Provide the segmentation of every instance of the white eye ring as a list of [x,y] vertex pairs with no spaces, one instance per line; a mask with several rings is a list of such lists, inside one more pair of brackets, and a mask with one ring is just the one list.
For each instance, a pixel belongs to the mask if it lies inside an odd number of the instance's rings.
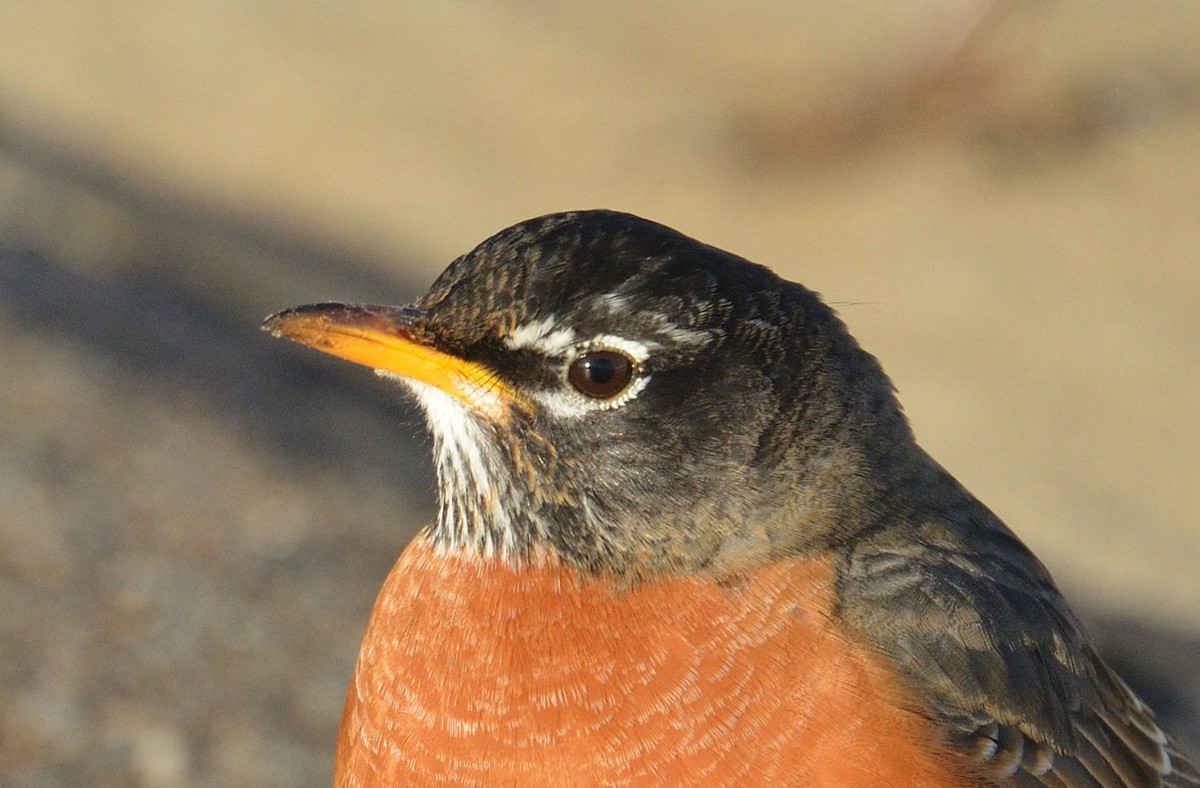
[[[600,335],[588,341],[576,344],[562,355],[562,387],[553,390],[537,392],[531,396],[549,413],[560,418],[579,417],[597,411],[614,409],[622,406],[636,398],[649,382],[650,376],[644,371],[644,362],[650,357],[649,348],[642,343],[610,335]],[[610,394],[600,391],[591,395],[578,386],[578,372],[572,381],[573,371],[580,360],[590,355],[597,355],[610,353],[628,360],[628,379]]]

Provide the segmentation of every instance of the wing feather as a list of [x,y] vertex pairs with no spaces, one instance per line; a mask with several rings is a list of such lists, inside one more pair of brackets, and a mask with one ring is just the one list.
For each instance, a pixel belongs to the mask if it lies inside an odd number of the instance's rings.
[[843,564],[840,604],[847,619],[866,633],[912,682],[927,703],[926,713],[937,721],[972,772],[994,785],[1134,788],[1161,786],[1200,786],[1200,771],[1162,730],[1148,707],[1105,665],[1040,563],[990,512],[972,499],[973,505],[942,520],[877,528],[855,545]]

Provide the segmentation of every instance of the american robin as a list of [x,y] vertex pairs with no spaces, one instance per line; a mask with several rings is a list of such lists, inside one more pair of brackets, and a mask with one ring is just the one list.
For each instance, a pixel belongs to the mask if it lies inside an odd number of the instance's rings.
[[433,437],[441,499],[437,519],[406,548],[383,586],[366,631],[347,699],[335,763],[338,785],[522,785],[1113,786],[1200,785],[1200,774],[1139,698],[1105,665],[1043,566],[1003,523],[916,444],[886,374],[816,294],[757,265],[630,214],[588,211],[545,216],[505,229],[453,263],[413,307],[318,304],[289,309],[266,320],[266,330],[366,366],[407,386],[424,409]]

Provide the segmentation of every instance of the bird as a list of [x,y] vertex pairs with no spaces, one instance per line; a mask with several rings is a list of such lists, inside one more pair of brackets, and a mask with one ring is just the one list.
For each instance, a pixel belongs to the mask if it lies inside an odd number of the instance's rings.
[[336,785],[1200,786],[1200,772],[1147,706],[1105,662],[1045,568],[1003,522],[918,445],[887,374],[818,294],[763,267],[652,221],[610,210],[547,214],[506,228],[450,264],[424,296],[408,307],[319,302],[267,317],[265,331],[367,367],[408,390],[425,413],[439,486],[437,516],[400,554],[373,607],[347,694],[335,758]]

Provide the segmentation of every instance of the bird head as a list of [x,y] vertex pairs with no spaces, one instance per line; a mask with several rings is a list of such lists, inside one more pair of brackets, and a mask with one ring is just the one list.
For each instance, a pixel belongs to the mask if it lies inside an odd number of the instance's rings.
[[859,526],[880,497],[890,457],[912,442],[887,378],[816,294],[759,266],[641,218],[606,210],[547,215],[507,228],[452,263],[422,299],[406,307],[314,303],[268,317],[265,330],[369,367],[407,387],[423,408],[432,434],[440,491],[439,513],[430,535],[443,547],[519,563],[549,552],[585,570],[634,577],[685,571],[730,571],[822,545]]

